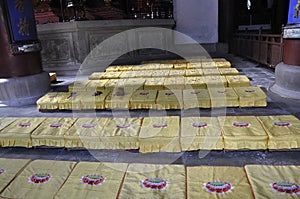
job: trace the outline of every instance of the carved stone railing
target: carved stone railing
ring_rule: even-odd
[[[233,53],[250,59],[259,63],[272,67],[274,67],[283,60],[283,49],[284,47],[282,35],[268,34],[253,34],[241,33],[235,35],[232,43],[231,44],[231,48]]]

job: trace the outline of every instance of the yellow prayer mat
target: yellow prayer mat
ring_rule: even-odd
[[[254,193],[255,198],[259,199],[261,198],[284,199],[299,199],[300,195],[300,180],[299,176],[300,170],[300,166],[278,166],[256,165],[246,165],[245,168],[247,175]]]
[[[147,63],[142,65],[146,68],[148,69],[146,70],[159,70],[160,68],[160,64],[158,63]]]
[[[111,79],[107,81],[105,85],[105,89],[110,89],[110,90],[114,89],[118,87],[124,87],[125,81],[125,79]]]
[[[144,86],[144,90],[163,90],[164,88],[164,78],[146,78],[146,80]]]
[[[50,92],[48,93],[37,100],[37,108],[40,110],[54,110],[58,109],[58,93],[56,92]]]
[[[188,77],[199,76],[203,76],[203,70],[201,69],[187,69],[185,73],[185,76]]]
[[[206,89],[206,83],[204,82],[204,78],[199,76],[197,77],[186,77],[185,80],[185,89]]]
[[[187,68],[187,64],[185,63],[175,63],[174,65],[174,69],[186,69]]]
[[[169,73],[169,77],[171,77],[175,76],[175,77],[179,76],[184,77],[185,75],[185,70],[170,70]]]
[[[125,89],[123,94],[116,88],[109,94],[107,96],[105,100],[105,108],[110,109],[129,109],[130,107],[130,99],[132,95],[132,91],[130,90],[128,91],[126,90]],[[123,92],[122,90],[121,92]]]
[[[165,78],[164,85],[165,88],[169,90],[178,89],[184,89],[185,87],[185,78],[180,76],[178,77],[171,77]]]
[[[212,61],[202,61],[202,69],[215,68],[216,68],[216,63]]]
[[[5,128],[0,132],[0,145],[3,147],[12,147],[16,146],[27,147],[32,147],[31,137],[31,133],[46,119],[44,118],[20,118],[15,120],[15,121]]]
[[[92,73],[89,77],[89,80],[98,80],[102,79],[103,76],[105,72],[96,72]]]
[[[65,143],[65,147],[70,148],[81,148],[94,149],[98,149],[103,148],[103,144],[101,142],[100,135],[101,137],[103,128],[110,119],[106,118],[79,118],[71,128],[65,132],[64,137]]]
[[[133,71],[126,71],[122,72],[122,74],[120,75],[120,79],[129,78],[135,78],[139,76],[138,73],[139,72]]]
[[[63,184],[69,175],[76,163],[72,162],[61,161],[39,160],[35,160],[28,165],[13,181],[1,194],[1,197],[13,199],[20,199],[18,198],[27,199],[39,198],[48,199],[52,199],[57,192]]]
[[[105,84],[106,84],[108,80],[107,79],[104,79],[100,80],[93,80],[89,81],[89,82],[86,87],[86,89],[88,92],[91,91],[95,92],[97,91],[101,91],[105,90]]]
[[[262,89],[258,87],[237,87],[235,88],[234,88],[239,97],[240,108],[241,107],[263,107],[267,106],[267,97],[263,90]]]
[[[64,93],[60,93],[60,96],[58,100],[59,108],[61,110],[80,110],[81,108],[80,96],[79,92],[68,92]]]
[[[11,159],[1,158],[0,161],[0,192],[2,192],[5,187],[17,176],[20,172],[30,161],[29,159]]]
[[[254,199],[252,191],[247,179],[246,174],[243,168],[237,167],[221,167],[203,166],[198,167],[186,167],[187,175],[187,199],[195,199],[199,198],[204,199]],[[265,198],[264,196],[260,198]]]
[[[18,118],[10,117],[2,117],[4,118],[0,118],[0,132],[10,124],[16,120]]]
[[[108,72],[118,72],[119,70],[118,71],[119,67],[120,66],[110,66],[108,67],[107,67],[105,71]]]
[[[161,63],[159,67],[161,70],[166,70],[173,69],[173,64],[171,63]]]
[[[31,135],[32,141],[32,146],[48,146],[59,147],[63,147],[65,146],[64,139],[64,135],[68,130],[74,124],[77,119],[73,118],[47,118],[38,128],[33,131]]]
[[[238,75],[236,76],[226,76],[226,77],[228,84],[229,87],[250,87],[250,81],[247,76],[243,75]]]
[[[201,69],[202,67],[202,63],[200,62],[192,62],[187,64],[187,69]]]
[[[216,62],[215,63],[218,68],[230,68],[231,67],[231,63],[228,61],[221,61],[219,62],[220,61]]]
[[[218,69],[221,75],[226,75],[227,76],[231,75],[236,76],[234,75],[239,75],[239,71],[235,68],[220,68]]]
[[[116,199],[123,181],[123,178],[125,174],[128,164],[122,163],[101,163],[83,162],[79,162],[76,166],[67,180],[59,191],[54,198],[57,199],[70,199],[74,198],[86,199],[97,198],[110,199]]]
[[[231,150],[245,149],[258,150],[263,150],[267,149],[267,143],[268,137],[263,127],[260,123],[255,116],[227,116],[225,117],[218,117],[221,126],[224,139],[224,148]]]
[[[268,148],[271,149],[285,149],[300,148],[300,123],[299,119],[294,116],[290,115],[283,115],[279,116],[261,116],[257,118],[261,121],[267,132],[269,137]]]
[[[204,76],[221,75],[220,74],[220,73],[218,69],[216,68],[210,68],[206,69],[203,69],[203,72]]]
[[[234,88],[209,88],[208,90],[210,95],[211,103],[211,107],[235,107],[239,106],[239,103],[238,96],[233,89]]]
[[[69,85],[68,88],[70,92],[82,92],[86,91],[86,88],[89,82],[88,80],[78,80],[74,82]]]
[[[139,151],[143,153],[164,151],[167,152],[181,152],[179,140],[179,117],[175,116],[170,117],[154,117],[144,118],[140,132],[139,137],[140,149]]]
[[[159,93],[155,90],[136,90],[131,97],[130,102],[130,108],[133,109],[156,109],[156,102],[157,93]]]
[[[102,77],[102,79],[119,79],[119,78],[122,73],[123,72],[105,72]]]
[[[80,105],[80,109],[84,110],[95,109],[105,109],[105,101],[106,97],[110,94],[111,91],[107,90],[104,91],[88,92],[80,95],[80,100],[81,104]]]
[[[166,109],[183,109],[183,105],[182,90],[160,90],[158,93],[157,100],[156,98],[157,109],[163,110]]]
[[[184,109],[197,108],[209,108],[211,107],[211,103],[210,96],[208,90],[204,89],[194,89],[196,90],[191,89],[189,90],[183,90],[183,97]]]
[[[189,151],[202,149],[207,150],[222,150],[224,147],[223,141],[221,133],[221,128],[219,124],[218,119],[214,117],[181,117],[181,133],[180,140],[182,151]]]
[[[141,126],[141,119],[139,118],[112,118],[114,119],[108,121],[101,132],[99,145],[100,145],[105,149],[138,149],[139,147],[138,137],[140,128]]]
[[[227,81],[225,77],[223,76],[215,75],[217,76],[204,76],[204,80],[208,88],[217,87],[221,88],[223,87],[227,87]]]
[[[127,170],[123,185],[118,199],[133,199],[137,198],[154,199],[182,199],[186,198],[185,181],[185,170],[184,166],[180,165],[162,165],[140,164],[131,164]]]
[[[151,71],[151,77],[155,78],[156,77],[168,77],[169,75],[169,70],[155,70]]]
[[[144,86],[145,80],[144,78],[128,78],[130,79],[126,79],[124,83],[124,86],[126,90],[138,90],[138,89],[142,90]]]

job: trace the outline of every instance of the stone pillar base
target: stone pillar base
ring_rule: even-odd
[[[283,63],[279,63],[276,67],[275,74],[276,78],[276,82],[270,89],[270,91],[279,95],[286,98],[296,99],[300,99],[300,66],[298,66],[288,65]]]
[[[0,106],[21,106],[35,104],[37,99],[39,98],[49,91],[50,87],[50,78],[48,73],[43,72],[38,74],[29,76],[10,78],[0,78]]]

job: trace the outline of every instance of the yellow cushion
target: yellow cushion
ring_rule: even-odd
[[[299,119],[294,116],[290,115],[282,115],[278,116],[261,116],[257,118],[261,121],[267,132],[269,137],[268,148],[271,149],[283,149],[300,148],[300,123]]]
[[[108,80],[105,84],[105,89],[112,90],[118,87],[124,87],[125,81],[125,79],[112,79]]]
[[[130,108],[133,109],[155,109],[156,107],[156,102],[157,91],[155,90],[136,90],[131,97],[130,102]]]
[[[122,73],[123,72],[105,72],[102,77],[102,79],[119,79],[119,78]]]
[[[203,70],[201,69],[187,69],[185,73],[186,78],[187,77],[196,76],[202,76],[203,74]]]
[[[110,66],[108,67],[107,67],[105,71],[108,72],[117,72],[119,67],[120,66]]]
[[[144,90],[160,90],[164,89],[164,78],[147,78],[144,85]]]
[[[174,65],[174,69],[186,69],[187,68],[187,64],[185,63],[175,63]]]
[[[80,103],[81,101],[80,108],[80,109],[84,110],[88,110],[93,109],[91,110],[98,109],[105,109],[105,101],[106,97],[110,94],[111,91],[107,90],[103,91],[89,92],[83,93],[79,96],[80,98]]]
[[[169,70],[155,70],[151,71],[151,77],[155,78],[156,77],[168,77],[169,75]]]
[[[187,198],[190,199],[200,198],[203,199],[243,199],[254,199],[252,192],[245,173],[243,168],[237,167],[215,167],[201,166],[199,167],[187,167]],[[218,187],[218,185],[224,188],[220,194],[215,191]]]
[[[180,165],[162,165],[140,164],[131,164],[128,169],[124,181],[120,194],[119,199],[139,198],[156,199],[168,198],[177,199],[181,199],[186,198],[185,183],[185,170],[184,166]],[[150,186],[149,181],[154,178],[159,181],[161,180],[161,184],[167,183],[167,185],[164,190],[153,190],[150,188],[146,188],[142,185]]]
[[[173,64],[171,63],[161,63],[159,67],[161,70],[166,70],[173,69]]]
[[[105,72],[96,72],[92,73],[89,77],[89,80],[98,80],[102,79],[103,76]]]
[[[124,95],[120,95],[118,94],[119,92],[117,88],[116,88],[109,94],[107,96],[105,100],[105,108],[110,109],[129,109],[130,107],[130,99],[132,95],[132,90],[124,90]]]
[[[213,117],[182,117],[181,120],[181,138],[180,136],[181,147],[183,151],[200,150],[198,149],[211,150],[222,150],[224,147],[223,141],[221,133],[221,129],[219,124],[217,118]]]
[[[169,73],[169,77],[174,77],[172,76],[179,77],[177,76],[184,77],[185,75],[185,70],[170,70]]]
[[[58,93],[56,92],[50,92],[38,99],[36,103],[37,103],[37,108],[40,110],[54,110],[58,109]]]
[[[239,75],[239,71],[235,68],[220,68],[218,69],[221,75]]]
[[[84,199],[99,198],[99,197],[108,199],[113,198],[117,198],[118,192],[121,186],[124,175],[128,165],[121,163],[103,163],[83,162],[79,162],[74,169],[63,186],[55,196],[55,199],[60,199],[79,198]],[[93,175],[97,177],[102,183],[94,185],[88,185],[88,175]]]
[[[229,87],[250,87],[250,81],[247,76],[243,75],[238,75],[236,76],[226,76],[226,77],[228,84]]]
[[[224,58],[213,58],[212,60],[215,62],[221,62],[228,61]]]
[[[178,89],[184,89],[185,87],[185,78],[180,76],[178,77],[171,77],[165,78],[164,83],[164,87],[169,90]]]
[[[208,89],[210,95],[211,103],[211,107],[235,107],[239,106],[239,103],[238,96],[232,88],[212,88]]]
[[[199,77],[186,77],[185,80],[185,89],[206,89],[206,84],[203,77],[197,76]]]
[[[140,148],[140,152],[144,153],[147,152],[157,152],[161,151],[172,152],[181,152],[179,140],[179,117],[175,116],[170,117],[154,117],[144,118],[140,132],[139,136]]]
[[[1,194],[1,197],[10,198],[15,198],[13,199],[19,198],[30,199],[37,198],[52,199],[57,192],[63,184],[72,170],[75,165],[74,162],[61,161],[41,160],[35,160],[28,165]],[[39,179],[34,176],[38,174],[41,174],[45,176],[50,175],[49,180],[44,183],[34,183],[29,179]]]
[[[121,71],[131,71],[133,67],[132,65],[120,65],[119,67],[118,65],[118,70]]]
[[[215,62],[217,67],[220,68],[230,68],[231,67],[231,63],[228,61],[219,61]]]
[[[64,139],[64,135],[71,126],[75,123],[76,119],[74,118],[48,118],[36,129],[32,132],[31,136],[32,140],[32,146],[48,146],[59,147],[63,147],[65,146]]]
[[[299,190],[299,186],[300,182],[299,180],[300,166],[278,166],[256,165],[246,165],[245,168],[248,178],[251,184],[252,189],[254,193],[255,198],[265,198],[282,199],[280,198],[299,199],[299,193],[286,193],[287,191],[294,192],[297,185]]]
[[[215,68],[216,68],[216,63],[212,61],[208,60],[207,61],[205,60],[203,61],[202,62],[202,69]]]
[[[60,93],[60,95],[58,99],[58,105],[60,110],[77,110],[81,109],[80,95],[79,92],[68,92],[64,93]]]
[[[143,78],[128,78],[130,79],[126,79],[124,83],[124,87],[127,89],[136,90],[141,89],[142,91],[145,81],[145,79]]]
[[[227,87],[227,81],[225,77],[223,76],[215,75],[217,76],[204,76],[204,80],[207,86],[207,88],[217,87],[220,88]]]
[[[183,105],[182,90],[160,90],[158,93],[157,99],[156,100],[157,108],[160,109],[183,109]]]
[[[237,87],[235,88],[234,88],[239,97],[240,108],[241,107],[263,107],[267,106],[267,97],[263,90],[262,89],[258,87]]]
[[[233,150],[244,149],[259,150],[263,149],[267,149],[267,143],[268,137],[263,127],[260,123],[255,116],[228,116],[226,117],[218,117],[220,124],[223,128],[222,131],[223,133],[225,149]]]
[[[86,86],[88,85],[89,81],[87,80],[78,80],[74,82],[69,85],[68,88],[70,92],[82,92],[86,91]]]
[[[87,92],[88,91],[92,91],[94,92],[98,91],[102,91],[105,90],[105,85],[108,81],[108,79],[103,79],[99,80],[93,80],[89,81],[86,87]]]
[[[190,62],[192,63],[188,63],[187,66],[188,69],[201,69],[202,67],[202,63],[200,62]]]
[[[183,90],[183,97],[184,109],[195,108],[210,108],[211,106],[211,102],[208,90],[204,89],[192,89],[188,90]]]
[[[208,69],[203,69],[203,72],[204,76],[219,75],[220,75],[220,73],[218,69],[216,68],[206,68]]]
[[[0,118],[0,132],[10,124],[16,120],[18,118],[10,117],[2,117],[4,118]]]

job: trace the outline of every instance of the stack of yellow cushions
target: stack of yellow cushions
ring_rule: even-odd
[[[208,90],[210,95],[211,103],[211,107],[235,107],[239,106],[239,102],[238,97],[234,90],[231,88],[209,88]]]
[[[183,96],[184,102],[183,100],[184,105],[184,109],[197,108],[209,108],[211,107],[211,103],[210,96],[208,90],[204,89],[197,89],[193,90],[183,90]]]
[[[247,149],[256,150],[262,150],[267,149],[267,142],[268,136],[263,127],[260,123],[255,116],[229,116],[225,117],[218,117],[219,121],[222,128],[224,140],[224,148],[231,150]]]
[[[130,108],[133,109],[156,109],[156,103],[157,91],[155,90],[136,90],[132,95],[130,101]]]
[[[140,164],[131,164],[128,168],[120,194],[119,199],[139,198],[156,199],[168,198],[177,199],[181,199],[186,198],[185,183],[185,169],[183,165],[162,165]],[[152,185],[158,188],[147,188]]]
[[[38,128],[33,131],[31,135],[32,141],[32,146],[47,146],[60,147],[64,147],[65,145],[64,139],[64,135],[71,127],[75,122],[77,120],[74,118],[47,118]]]
[[[239,101],[240,107],[263,107],[267,106],[267,97],[265,93],[258,87],[237,87],[235,88],[234,88],[236,92],[239,96]]]
[[[1,158],[0,161],[1,168],[0,169],[0,177],[1,175],[0,182],[0,192],[2,192],[11,181],[16,177],[20,170],[24,168],[30,161],[29,159],[5,159]]]
[[[181,117],[181,133],[180,140],[182,151],[189,151],[202,149],[207,150],[221,150],[224,148],[221,133],[221,129],[217,117]]]
[[[55,199],[63,199],[78,198],[83,199],[100,198],[113,199],[117,198],[118,193],[122,183],[128,164],[116,163],[101,163],[83,162],[79,162],[74,169],[62,188],[58,192],[55,196]],[[90,182],[91,182],[97,183],[92,185],[86,183]],[[100,181],[95,182],[95,179]]]
[[[226,78],[228,82],[228,86],[231,87],[250,87],[250,81],[247,76],[241,75],[237,75],[239,76],[226,76]]]
[[[58,93],[56,92],[49,92],[38,100],[37,101],[37,106],[39,110],[54,110],[58,109]]]
[[[139,139],[140,147],[139,151],[143,153],[150,152],[158,152],[162,151],[169,152],[180,152],[181,150],[179,140],[179,120],[180,118],[176,116],[170,117],[154,117],[144,118],[140,132]]]
[[[157,100],[156,98],[157,109],[163,109],[161,110],[170,109],[183,109],[183,105],[182,90],[160,90],[158,93]]]
[[[31,138],[31,133],[47,118],[21,118],[17,119],[1,131],[0,136],[0,144],[2,147],[13,146],[27,147],[32,147]]]
[[[104,147],[102,143],[101,142],[101,138],[100,138],[102,134],[103,128],[109,120],[108,118],[79,118],[75,123],[69,130],[65,132],[64,137],[65,143],[65,147],[72,148],[82,148],[84,147],[90,149],[103,149]]]
[[[113,118],[106,123],[100,136],[101,144],[103,145],[103,149],[137,149],[139,148],[138,135],[141,125],[141,119],[139,118]]]
[[[269,149],[285,149],[300,148],[300,124],[299,119],[294,116],[288,115],[282,115],[280,116],[262,116],[258,117],[259,119],[263,124],[267,132],[269,137],[268,146]]]
[[[299,199],[300,190],[299,189],[300,179],[299,181],[300,166],[277,166],[255,165],[246,165],[245,169],[247,173],[255,198],[270,198],[279,199],[283,198],[292,199]]]
[[[52,199],[69,175],[76,163],[74,162],[61,161],[39,160],[35,160],[28,165],[14,180],[1,194],[1,197],[14,199],[21,198],[26,199],[39,198],[48,199]],[[42,183],[36,183],[43,179]]]
[[[254,199],[251,189],[251,187],[247,179],[246,174],[243,168],[237,167],[214,167],[203,166],[199,167],[187,167],[187,199],[194,199],[198,198],[205,199],[220,199],[218,198],[227,199]],[[257,197],[260,198],[267,198],[265,197]],[[269,198],[274,198],[273,196]]]

